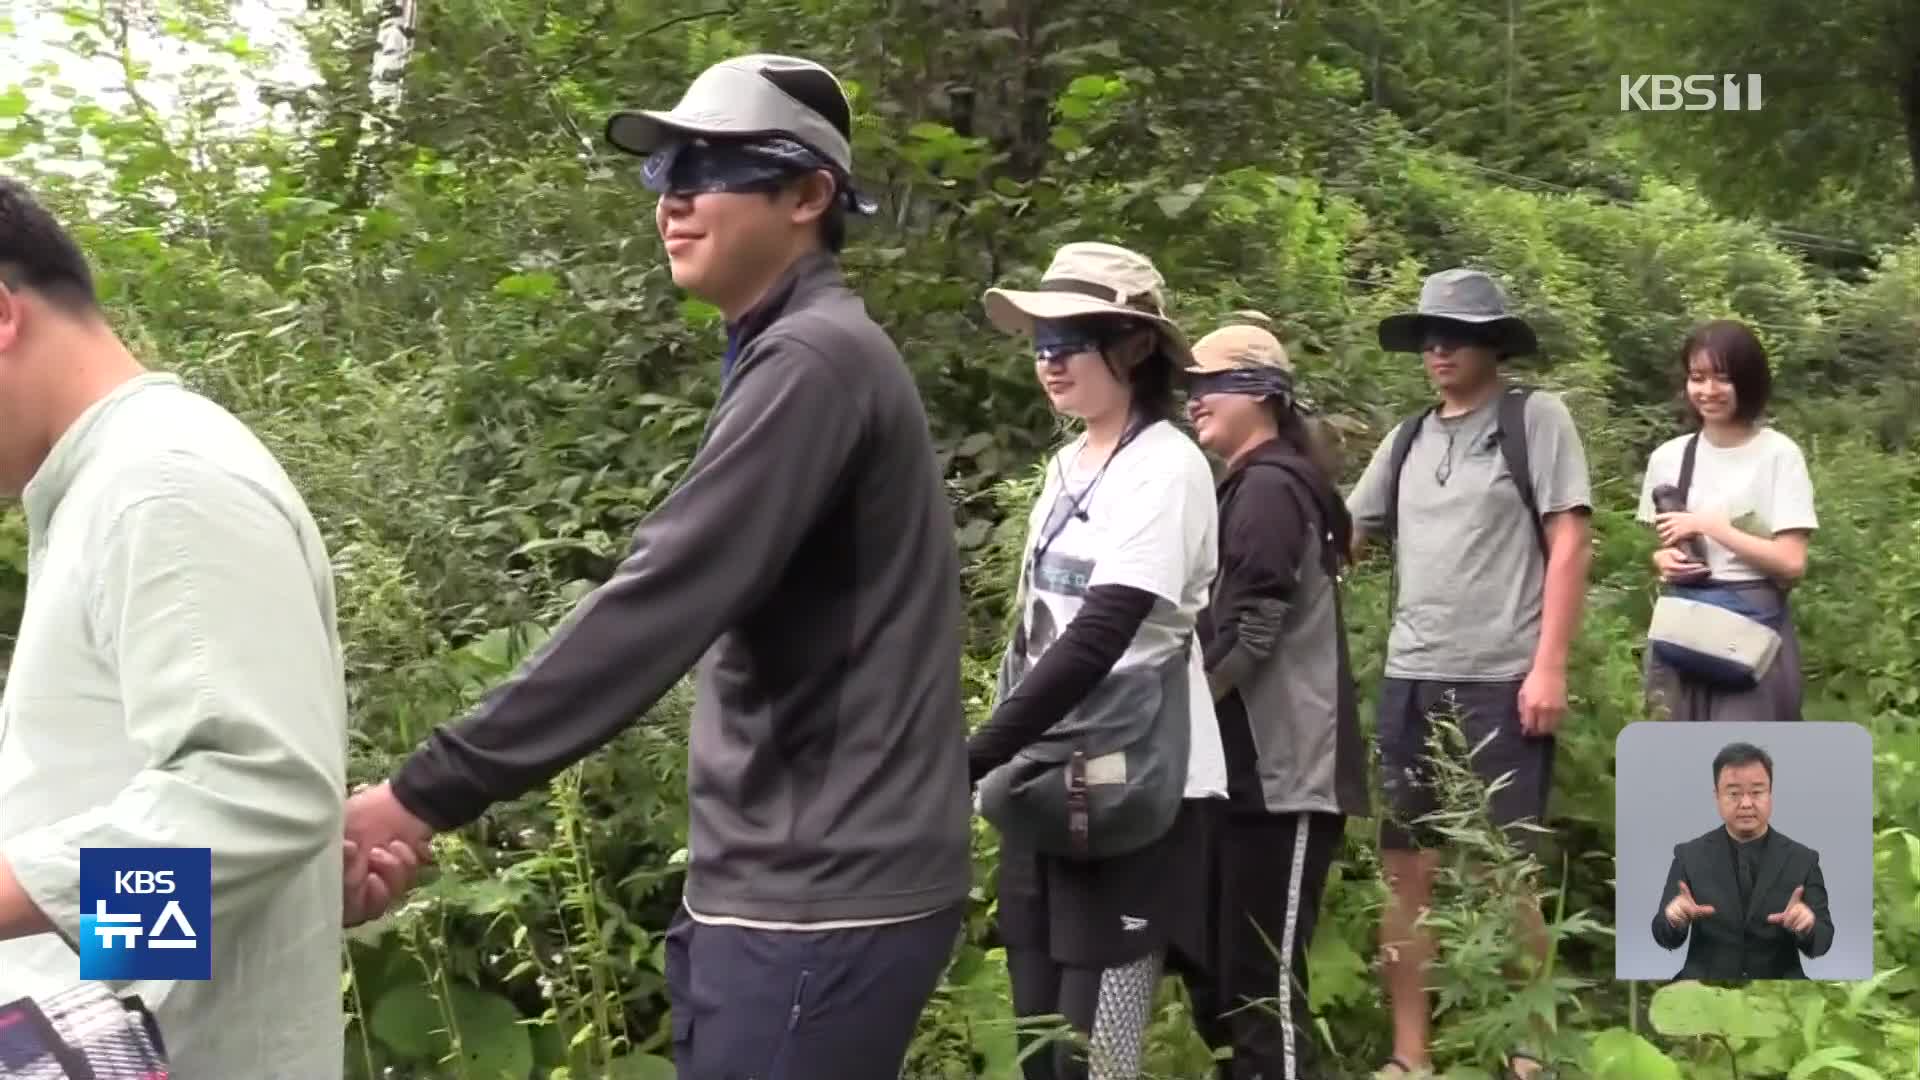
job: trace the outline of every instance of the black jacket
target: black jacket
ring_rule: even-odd
[[[1257,447],[1228,469],[1216,486],[1219,509],[1219,567],[1209,607],[1202,614],[1200,630],[1228,767],[1230,797],[1235,808],[1272,813],[1320,812],[1364,816],[1370,813],[1363,742],[1338,578],[1351,535],[1349,513],[1329,479],[1294,448],[1277,437]]]
[[[394,794],[414,813],[441,830],[467,823],[492,803],[525,793],[637,722],[699,661],[689,749],[689,863],[684,899],[696,914],[792,922],[898,917],[932,911],[965,899],[970,885],[970,817],[960,675],[962,608],[952,516],[921,399],[900,354],[826,255],[802,259],[732,330],[732,361],[701,445],[680,484],[641,525],[617,573],[582,602],[539,653],[466,719],[437,731],[394,778]]]
[[[1820,957],[1830,949],[1835,934],[1817,852],[1770,828],[1750,904],[1742,910],[1732,839],[1723,826],[1674,847],[1674,856],[1652,925],[1653,939],[1669,951],[1689,942],[1685,962],[1675,979],[1805,979],[1799,956]],[[1715,913],[1695,920],[1690,926],[1672,927],[1665,915],[1666,906],[1678,893],[1682,879],[1697,902],[1714,907]],[[1815,925],[1798,937],[1784,927],[1767,922],[1767,916],[1784,911],[1796,887],[1803,888],[1802,901],[1814,912]]]

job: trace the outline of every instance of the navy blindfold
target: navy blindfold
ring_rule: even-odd
[[[776,137],[763,139],[719,142],[697,139],[669,143],[645,158],[640,179],[647,189],[663,195],[689,196],[720,192],[771,192],[807,173],[823,169],[834,176],[839,198],[850,212],[869,216],[877,211],[877,203],[855,192],[851,180],[828,159],[793,139]]]
[[[1288,372],[1278,368],[1237,368],[1221,371],[1189,374],[1187,378],[1187,392],[1191,399],[1213,394],[1234,394],[1257,397],[1279,397],[1290,404],[1295,400],[1293,376]]]

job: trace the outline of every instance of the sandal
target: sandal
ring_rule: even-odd
[[[1430,1069],[1415,1069],[1398,1056],[1390,1056],[1385,1063],[1372,1074],[1371,1080],[1432,1080],[1434,1075]]]
[[[1516,1048],[1506,1055],[1502,1080],[1553,1080],[1557,1075],[1544,1059],[1525,1049]],[[1524,1073],[1516,1068],[1516,1062],[1527,1062],[1537,1067]]]

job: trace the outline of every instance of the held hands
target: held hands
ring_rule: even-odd
[[[431,861],[431,828],[404,808],[394,796],[386,782],[359,790],[346,801],[343,891],[343,926],[352,927],[384,914],[390,904],[411,887],[421,865]]]
[[[1552,734],[1557,730],[1568,709],[1566,676],[1564,671],[1536,664],[1523,683],[1518,694],[1519,719],[1523,735],[1542,736]]]
[[[1706,573],[1708,569],[1705,565],[1689,557],[1683,550],[1672,547],[1661,547],[1654,551],[1652,561],[1662,580],[1667,583],[1676,583],[1696,578]]]
[[[1729,525],[1725,515],[1707,512],[1687,511],[1661,513],[1656,515],[1654,520],[1657,533],[1663,546],[1672,547],[1701,536],[1716,540]]]
[[[1679,883],[1679,893],[1670,901],[1665,910],[1665,915],[1670,925],[1677,928],[1686,926],[1696,919],[1715,914],[1715,908],[1711,905],[1702,905],[1694,899],[1687,884],[1684,880]],[[1781,916],[1769,916],[1769,921],[1777,920]]]
[[[1815,925],[1816,918],[1810,907],[1801,900],[1805,887],[1796,887],[1785,908],[1780,912],[1767,916],[1767,923],[1782,926],[1797,935],[1803,934]]]

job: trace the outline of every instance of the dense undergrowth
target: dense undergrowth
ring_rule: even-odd
[[[325,6],[310,18],[319,85],[287,96],[283,124],[233,133],[195,123],[233,83],[215,72],[188,79],[174,124],[139,104],[10,96],[8,80],[55,86],[59,73],[0,70],[0,169],[24,171],[77,224],[119,326],[134,347],[254,423],[307,491],[337,558],[353,712],[354,780],[370,779],[504,675],[621,556],[626,535],[686,466],[714,393],[722,335],[716,312],[673,290],[632,165],[593,145],[601,116],[617,104],[670,98],[705,62],[754,47],[803,49],[842,66],[861,100],[860,171],[887,200],[888,219],[857,231],[845,265],[918,374],[944,452],[970,594],[969,717],[984,714],[1031,468],[1058,435],[1017,346],[985,327],[977,297],[994,280],[1033,279],[1056,243],[1102,237],[1150,251],[1169,277],[1179,318],[1196,335],[1235,308],[1267,311],[1345,439],[1350,479],[1390,422],[1424,399],[1418,364],[1379,352],[1371,333],[1382,314],[1412,304],[1425,273],[1464,262],[1498,271],[1540,333],[1544,356],[1514,374],[1565,394],[1587,440],[1597,501],[1596,557],[1557,770],[1553,847],[1537,865],[1500,850],[1477,814],[1482,792],[1464,775],[1449,787],[1449,827],[1493,861],[1487,877],[1449,866],[1436,898],[1438,1055],[1456,1077],[1489,1076],[1499,1048],[1546,1017],[1571,1074],[1598,1078],[1920,1076],[1920,503],[1914,420],[1920,374],[1920,234],[1893,235],[1867,259],[1822,268],[1763,223],[1723,217],[1684,181],[1600,144],[1576,149],[1606,171],[1613,195],[1507,183],[1416,135],[1368,99],[1361,70],[1300,36],[1283,39],[1248,12],[1155,20],[1110,39],[1070,3],[1032,49],[983,53],[938,43],[942,15],[895,4],[786,4],[661,27],[682,12],[506,0],[426,6],[398,105],[366,96],[374,14]],[[1646,452],[1675,431],[1673,350],[1693,322],[1726,314],[1758,326],[1776,361],[1777,421],[1809,454],[1823,523],[1797,604],[1813,718],[1865,724],[1875,735],[1875,981],[1727,989],[1613,982],[1613,744],[1620,727],[1639,718],[1639,657],[1651,600],[1647,531],[1632,518]],[[397,915],[352,933],[343,960],[352,1077],[670,1077],[661,936],[679,891],[688,690],[683,686],[602,753],[441,844],[438,873]],[[1389,1029],[1372,963],[1381,892],[1369,820],[1352,823],[1311,955],[1318,1035],[1351,1075],[1382,1059]],[[986,946],[995,837],[976,825],[977,880],[970,931],[915,1041],[911,1077],[1008,1076],[1014,1045],[1001,956]],[[1540,893],[1557,943],[1550,983],[1518,996],[1500,979],[1512,895]],[[1349,577],[1351,642],[1370,703],[1385,633],[1382,562]],[[1153,1076],[1198,1078],[1209,1065],[1169,980],[1151,1040]],[[72,31],[142,84],[113,5],[71,10]],[[25,578],[22,523],[9,515],[0,534],[0,615],[15,620]],[[168,4],[167,36],[225,42],[218,3]],[[90,175],[35,171],[28,142],[104,166]],[[955,72],[986,70],[970,120],[956,131]]]

